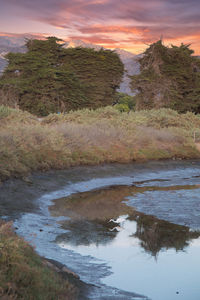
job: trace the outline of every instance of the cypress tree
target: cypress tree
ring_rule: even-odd
[[[138,109],[147,109],[165,107],[174,109],[180,112],[193,111],[191,112],[200,113],[200,58],[193,56],[194,51],[190,49],[190,45],[181,44],[180,46],[174,46],[168,47],[164,46],[161,40],[157,42],[152,44],[145,52],[142,58],[139,59],[140,65],[141,73],[131,77],[131,87],[133,91],[137,91],[138,93],[136,97]]]
[[[45,40],[27,40],[26,44],[27,48],[27,53],[9,53],[6,58],[8,59],[9,63],[3,75],[0,80],[0,89],[9,95],[9,97],[16,97],[20,108],[28,111],[39,116],[44,116],[50,113],[80,109],[85,107],[94,108],[111,104],[115,98],[116,90],[119,86],[123,75],[124,69],[123,65],[118,56],[115,52],[108,50],[95,51],[94,49],[82,48],[63,48],[62,41],[54,37],[50,37]]]

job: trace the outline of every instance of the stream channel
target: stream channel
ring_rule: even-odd
[[[86,287],[78,299],[113,299],[200,300],[200,161],[193,161],[166,161],[142,163],[137,163],[126,165],[117,164],[94,167],[78,167],[63,171],[53,171],[46,173],[38,173],[31,176],[27,182],[20,180],[9,180],[0,186],[0,216],[6,220],[13,220],[16,232],[32,244],[40,255],[63,264],[80,276]]]

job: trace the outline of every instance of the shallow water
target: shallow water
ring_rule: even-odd
[[[90,255],[107,262],[111,268],[112,274],[103,279],[103,283],[128,291],[146,295],[152,299],[160,300],[161,299],[199,299],[200,292],[199,281],[199,261],[200,239],[192,239],[189,243],[184,235],[183,240],[179,240],[180,246],[174,240],[174,245],[169,240],[169,246],[164,240],[162,236],[153,237],[151,232],[151,241],[145,240],[143,246],[143,241],[138,238],[137,229],[137,223],[126,219],[120,227],[119,233],[109,243],[95,243],[94,241],[90,244],[79,243],[79,245],[72,244],[68,239],[66,241],[64,235],[56,241],[61,248],[73,250],[83,255]],[[159,245],[156,247],[149,245],[152,241]],[[162,240],[160,245],[159,237]],[[164,248],[160,249],[163,243]],[[183,246],[188,243],[190,246]]]
[[[200,273],[200,261],[199,257],[200,243],[200,231],[196,230],[192,230],[187,226],[177,225],[137,211],[132,206],[133,202],[137,204],[139,209],[139,200],[142,196],[146,199],[145,195],[148,190],[148,206],[154,206],[154,202],[159,202],[160,198],[157,193],[162,193],[166,192],[167,198],[170,198],[168,205],[164,204],[164,214],[168,206],[169,217],[171,217],[171,200],[174,199],[173,204],[174,206],[173,215],[177,217],[180,222],[184,221],[183,215],[178,216],[178,212],[183,210],[179,206],[179,202],[174,200],[180,198],[179,193],[184,191],[186,200],[190,190],[194,198],[199,196],[199,185],[159,186],[153,186],[137,187],[134,183],[134,186],[115,186],[104,189],[100,189],[90,192],[80,193],[55,201],[55,205],[50,208],[54,215],[60,215],[62,210],[62,215],[71,216],[70,220],[60,222],[62,226],[67,232],[57,237],[56,242],[61,248],[75,251],[83,255],[89,255],[107,262],[113,273],[102,280],[104,283],[128,291],[143,294],[155,300],[164,299],[199,299],[200,295],[199,277]],[[189,210],[186,206],[185,216],[185,220],[197,226],[198,222],[197,210],[193,207]],[[156,209],[161,213],[156,204]],[[144,208],[144,204],[141,200],[142,204],[142,208]],[[168,194],[173,191],[170,197]],[[126,202],[126,198],[131,200]]]
[[[20,190],[13,190],[13,185],[9,185],[8,199],[4,199],[4,214],[15,219],[14,224],[18,232],[33,244],[41,255],[60,261],[79,274],[82,280],[88,283],[93,283],[94,287],[88,291],[85,299],[137,299],[141,297],[156,300],[171,300],[175,299],[194,300],[200,299],[200,255],[200,162],[196,161],[178,162],[150,162],[146,164],[118,165],[78,168],[66,171],[62,171],[40,176],[33,175],[31,187],[20,185]],[[19,207],[10,207],[11,200],[17,192],[18,197],[23,194],[23,213],[19,213]],[[27,206],[25,201],[26,193],[28,193]],[[37,186],[38,194],[33,192]]]

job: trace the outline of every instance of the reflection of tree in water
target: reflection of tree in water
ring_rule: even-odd
[[[108,221],[112,218],[115,219],[122,215],[129,215],[129,220],[137,222],[137,231],[132,235],[141,241],[141,245],[147,252],[156,257],[159,252],[163,249],[173,248],[177,251],[182,250],[189,245],[191,239],[199,238],[200,232],[191,232],[188,227],[174,224],[135,211],[134,208],[126,205],[127,197],[136,193],[142,193],[146,191],[155,191],[159,190],[164,191],[172,190],[193,189],[199,188],[199,186],[170,186],[166,187],[158,186],[147,186],[143,187],[131,186],[113,186],[102,189],[90,191],[90,192],[77,193],[65,198],[57,199],[54,205],[50,207],[51,213],[55,216],[67,216],[72,219],[66,222],[62,222],[62,227],[68,231],[57,238],[57,242],[67,242],[74,246],[83,245],[105,245],[111,242],[119,234],[115,228],[118,224]]]
[[[73,220],[63,223],[63,228],[67,229],[67,232],[57,237],[56,241],[57,243],[61,242],[65,242],[68,243],[73,246],[77,246],[81,245],[88,246],[92,244],[96,246],[103,245],[105,245],[111,242],[115,238],[117,234],[117,230],[113,230],[116,225],[114,223],[106,221],[94,221],[80,220],[72,221]]]
[[[189,227],[178,225],[162,220],[160,220],[152,216],[142,214],[138,214],[137,218],[136,216],[137,228],[136,233],[132,236],[139,238],[141,242],[141,246],[145,249],[145,251],[156,257],[159,252],[163,249],[173,248],[177,251],[182,250],[189,245],[190,241],[199,237],[200,236],[200,232],[194,232],[190,231]],[[132,220],[130,219],[135,220],[135,216],[128,219]]]
[[[152,216],[145,215],[140,213],[134,213],[127,218],[130,221],[136,222],[136,232],[131,236],[134,238],[139,238],[141,246],[144,250],[153,256],[157,257],[158,253],[163,249],[173,248],[177,251],[181,251],[188,246],[191,240],[200,237],[200,232],[191,232],[188,227],[174,224],[166,221],[160,220]],[[92,244],[96,246],[110,244],[119,232],[115,229],[116,225],[121,225],[112,222],[96,220],[90,221],[83,219],[81,220],[71,220],[63,223],[63,228],[67,229],[66,233],[59,236],[55,242],[66,242],[73,246],[81,246],[79,245],[89,246]]]

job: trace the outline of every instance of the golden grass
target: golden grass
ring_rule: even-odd
[[[83,164],[95,164],[113,162],[128,162],[140,160],[176,158],[199,158],[200,154],[193,140],[194,132],[200,134],[200,117],[191,113],[183,114],[179,114],[175,111],[168,109],[122,113],[112,107],[108,107],[95,110],[90,110],[86,109],[59,115],[53,114],[40,120],[28,113],[0,106],[0,179],[4,180],[12,176],[23,176],[33,171],[40,170],[47,170],[53,168],[60,169]]]

